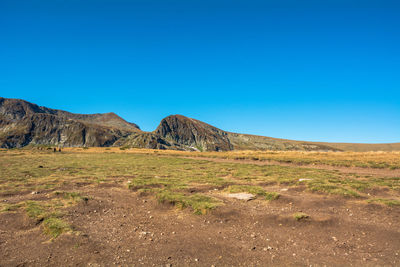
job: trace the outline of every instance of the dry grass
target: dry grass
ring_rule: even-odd
[[[152,154],[175,156],[194,157],[222,158],[229,159],[263,161],[273,161],[287,163],[292,163],[304,165],[310,165],[321,164],[333,166],[354,167],[375,168],[400,169],[400,151],[390,152],[385,152],[381,151],[375,152],[325,152],[303,151],[240,151],[218,152],[196,152],[165,150],[139,149],[132,148],[121,150],[118,148],[92,148],[83,150],[83,148],[66,148],[65,151],[76,152],[97,153],[101,152],[116,153]]]

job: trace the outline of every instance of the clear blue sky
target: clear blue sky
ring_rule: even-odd
[[[225,130],[299,140],[353,142],[400,142],[400,8],[396,1],[340,1],[294,1],[177,0],[173,1],[131,0],[48,0],[28,1],[0,0],[0,96],[23,99],[45,106],[80,113],[114,112],[126,119],[139,124],[143,130],[154,130],[162,118],[171,114],[181,114],[207,122]]]

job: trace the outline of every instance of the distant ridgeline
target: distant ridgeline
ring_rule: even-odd
[[[18,148],[30,145],[47,145],[67,147],[100,146],[114,146],[138,148],[165,149],[196,151],[260,150],[293,150],[316,151],[375,151],[380,150],[385,151],[400,150],[400,143],[388,144],[363,144],[329,143],[296,141],[244,134],[227,132],[200,121],[180,115],[172,115],[163,119],[155,131],[151,132],[143,132],[138,125],[126,121],[114,113],[94,114],[78,114],[42,107],[23,100],[0,98],[0,148]]]

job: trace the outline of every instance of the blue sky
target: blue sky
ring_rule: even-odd
[[[1,0],[0,5],[0,96],[24,99],[41,105],[78,113],[114,112],[126,119],[140,125],[143,130],[154,130],[162,118],[171,114],[181,114],[201,120],[229,131],[300,140],[350,142],[400,142],[400,6],[394,1],[267,1],[203,0],[179,1],[63,0],[17,1]]]

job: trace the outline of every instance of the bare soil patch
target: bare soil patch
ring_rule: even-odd
[[[169,263],[173,266],[289,266],[323,265],[334,266],[357,265],[371,266],[384,265],[395,266],[400,264],[400,209],[337,197],[316,195],[293,190],[285,191],[277,201],[267,202],[258,200],[244,201],[227,198],[219,192],[208,193],[222,200],[223,205],[205,215],[195,215],[187,209],[179,210],[169,205],[160,204],[152,196],[146,196],[118,186],[84,186],[79,191],[90,197],[88,203],[83,202],[69,208],[65,218],[74,227],[74,232],[65,234],[53,240],[42,234],[41,226],[20,212],[0,213],[0,266],[61,266],[66,265],[89,266],[108,266],[112,265],[125,266],[165,266]],[[296,220],[293,216],[297,211],[309,215],[306,219]],[[20,197],[27,198],[35,196],[27,195]]]

